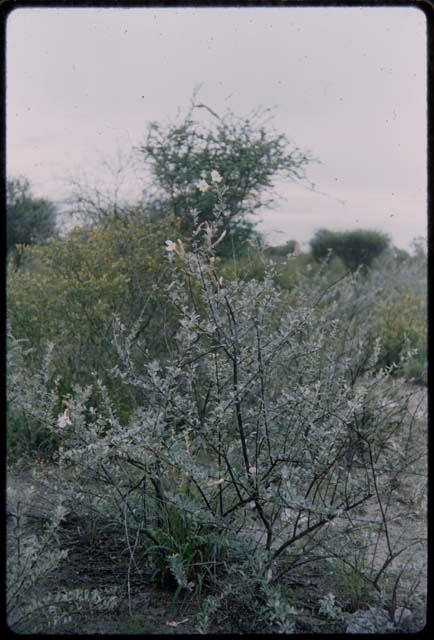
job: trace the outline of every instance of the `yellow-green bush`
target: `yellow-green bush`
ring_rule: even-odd
[[[411,295],[406,293],[393,305],[381,305],[377,308],[379,331],[383,341],[383,346],[381,356],[382,363],[387,366],[394,362],[398,363],[407,343],[410,348],[418,351],[404,366],[404,377],[413,378],[419,382],[426,382],[427,334],[427,321],[424,300],[419,296]]]
[[[230,280],[237,277],[245,281],[254,280],[262,281],[271,267],[273,271],[273,282],[285,291],[291,291],[297,284],[301,275],[308,277],[313,276],[318,272],[319,263],[308,254],[302,254],[293,257],[279,256],[270,257],[269,253],[251,249],[246,256],[238,257],[235,261],[230,258],[218,262],[219,273],[226,279]],[[339,257],[335,256],[328,263],[327,273],[330,283],[342,276],[346,271],[345,265]]]
[[[115,347],[113,343],[113,315],[117,314],[126,326],[132,326],[144,308],[143,322],[153,338],[149,342],[151,357],[158,354],[163,347],[164,337],[161,332],[161,306],[167,280],[167,264],[164,258],[164,244],[166,239],[173,236],[176,228],[171,218],[152,223],[143,218],[133,222],[118,221],[110,224],[106,228],[90,230],[76,229],[63,239],[56,239],[48,245],[21,248],[24,268],[16,270],[10,261],[7,282],[7,309],[9,332],[17,339],[25,339],[32,350],[27,356],[28,367],[37,369],[40,365],[47,342],[54,342],[54,360],[65,393],[74,383],[87,384],[91,379],[91,372],[97,372],[108,386],[112,386],[110,373],[115,361]],[[120,411],[127,410],[127,399],[119,397]]]

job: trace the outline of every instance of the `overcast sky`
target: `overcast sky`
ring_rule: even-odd
[[[174,120],[179,106],[185,113],[195,86],[201,83],[200,100],[221,113],[229,106],[238,115],[246,115],[258,106],[276,106],[274,127],[322,161],[308,168],[309,178],[315,183],[318,194],[297,183],[280,183],[275,186],[282,199],[275,210],[261,212],[260,228],[271,242],[279,243],[292,238],[306,243],[320,226],[332,229],[375,228],[388,233],[397,245],[406,248],[415,236],[426,236],[427,213],[426,182],[426,19],[417,8],[321,8],[289,7],[181,8],[86,9],[82,8],[18,9],[9,14],[7,29],[7,158],[8,176],[25,175],[31,180],[35,195],[61,199],[66,195],[65,177],[83,172],[103,176],[102,158],[112,159],[119,149],[128,151],[143,140],[147,122]]]

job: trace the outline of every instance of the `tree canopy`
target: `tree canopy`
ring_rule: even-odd
[[[7,180],[7,249],[8,253],[20,244],[26,245],[44,242],[56,232],[56,221],[57,213],[55,205],[51,201],[41,198],[35,198],[32,194],[30,183],[27,178],[11,178]]]
[[[363,264],[366,268],[372,264],[373,260],[382,254],[390,245],[390,239],[386,234],[373,230],[367,230],[359,229],[351,231],[337,232],[325,229],[319,229],[310,242],[311,251],[314,258],[320,259],[325,257],[330,251],[339,257],[350,270],[354,270]]]
[[[266,120],[269,109],[259,109],[247,117],[238,117],[230,110],[220,116],[207,106],[193,103],[185,118],[164,125],[154,122],[149,123],[145,142],[139,149],[148,168],[157,192],[156,203],[160,211],[171,213],[182,220],[182,227],[188,231],[191,227],[190,211],[195,211],[199,222],[213,220],[216,207],[220,207],[225,213],[223,220],[226,227],[233,228],[248,214],[254,213],[258,208],[273,202],[270,192],[277,177],[304,181],[306,167],[313,159],[309,152],[305,152],[290,142],[285,135],[275,132]],[[222,177],[223,195],[208,187],[216,176]],[[204,109],[212,116],[207,124],[198,119],[198,109]]]

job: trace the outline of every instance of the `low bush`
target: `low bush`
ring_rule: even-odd
[[[18,340],[9,334],[7,350],[7,447],[9,461],[25,458],[29,461],[51,455],[56,450],[60,440],[53,431],[48,428],[50,413],[54,407],[60,412],[62,405],[62,391],[60,378],[56,376],[52,366],[53,344],[48,344],[39,369],[32,370],[28,367],[27,360],[28,352],[27,341],[23,339]]]
[[[401,367],[400,373],[408,379],[412,379],[419,383],[427,384],[427,332],[426,311],[424,300],[420,297],[406,294],[393,305],[379,305],[378,310],[380,321],[379,330],[383,340],[382,351],[379,359],[384,367],[400,361],[404,348],[408,346],[415,351],[414,355]]]
[[[7,589],[6,609],[8,626],[14,632],[19,634],[55,632],[72,622],[74,615],[86,613],[91,615],[98,611],[110,611],[115,607],[118,601],[117,595],[111,590],[53,588],[50,582],[61,565],[67,561],[68,549],[62,549],[59,540],[59,528],[66,514],[64,507],[60,502],[55,511],[49,514],[41,531],[37,533],[31,531],[28,524],[30,505],[35,494],[32,488],[17,496],[8,491],[8,516],[12,521],[8,538],[8,553],[6,577]]]
[[[297,256],[286,253],[281,255],[278,251],[277,255],[267,249],[250,247],[246,255],[239,256],[235,259],[220,260],[217,256],[215,263],[220,274],[226,281],[236,278],[245,281],[254,280],[263,281],[266,275],[270,275],[274,284],[284,291],[291,292],[297,285],[301,276],[313,277],[318,271],[320,267],[320,263],[307,254],[301,254]],[[330,285],[344,274],[347,270],[341,259],[336,256],[332,256],[327,261],[327,269],[325,273]],[[289,248],[293,245],[288,242]],[[323,284],[327,286],[324,279]],[[275,249],[274,246],[268,249]],[[280,250],[280,246],[275,248]]]
[[[289,257],[293,254],[297,244],[295,240],[290,240],[285,243],[286,244],[274,246],[265,246],[264,251],[265,256],[272,258],[282,258],[286,260]]]

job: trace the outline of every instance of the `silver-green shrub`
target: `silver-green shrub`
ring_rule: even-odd
[[[273,586],[287,571],[319,559],[348,558],[374,590],[380,592],[383,578],[398,557],[413,545],[393,537],[389,525],[390,511],[398,496],[400,476],[422,455],[414,443],[414,414],[410,406],[410,391],[389,379],[393,368],[378,368],[381,342],[373,339],[364,322],[363,307],[370,295],[361,298],[358,274],[351,274],[334,286],[325,288],[321,269],[314,279],[303,281],[291,293],[291,305],[274,284],[271,272],[262,282],[224,281],[215,268],[215,250],[225,235],[220,233],[224,207],[217,207],[215,224],[196,224],[191,245],[168,239],[165,246],[174,272],[168,295],[179,319],[176,333],[167,339],[167,356],[159,361],[147,356],[151,348],[145,336],[127,330],[119,319],[114,318],[114,338],[120,361],[112,371],[119,385],[128,385],[141,400],[130,420],[120,420],[107,388],[99,380],[85,388],[77,387],[64,401],[65,413],[47,418],[47,426],[62,440],[57,461],[61,471],[75,483],[74,510],[108,519],[124,531],[130,559],[127,579],[136,568],[140,548],[158,549],[163,563],[181,588],[195,589],[205,574],[215,581],[219,570],[248,557],[257,564],[255,579]],[[286,631],[292,628],[296,613],[278,600],[271,623]],[[360,538],[371,555],[361,570],[350,554],[360,549]],[[211,187],[219,194],[219,179]],[[98,396],[98,412],[93,405]]]

